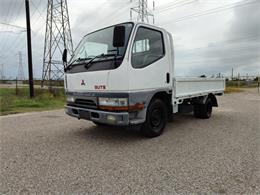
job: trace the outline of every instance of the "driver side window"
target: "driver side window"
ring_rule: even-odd
[[[164,55],[163,34],[159,31],[143,27],[139,27],[134,42],[132,50],[132,57],[131,55],[132,62],[132,66],[135,68],[143,68],[162,58]]]

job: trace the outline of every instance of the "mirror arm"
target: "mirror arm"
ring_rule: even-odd
[[[64,71],[67,66],[67,49],[65,48],[62,55],[62,59],[64,68]]]

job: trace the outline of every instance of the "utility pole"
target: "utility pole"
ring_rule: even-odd
[[[260,91],[259,92],[260,89],[260,75],[258,75],[257,80],[257,88],[258,94]]]
[[[29,82],[30,94],[30,98],[32,98],[34,97],[34,93],[33,78],[33,71],[32,60],[32,56],[31,39],[31,32],[30,19],[30,15],[29,0],[25,0],[26,16],[27,33],[27,44],[28,60],[28,68]]]
[[[22,53],[20,50],[18,53],[18,72],[17,77],[18,81],[21,80],[19,81],[25,80],[25,78],[23,68],[22,57]]]
[[[238,89],[240,85],[240,73],[238,73],[237,85]]]
[[[64,66],[62,60],[62,54],[64,49],[67,49],[69,55],[71,56],[73,52],[73,46],[69,18],[67,3],[67,0],[48,0],[47,12],[46,23],[45,42],[44,47],[43,68],[42,77],[42,87],[47,81],[50,89],[54,80],[58,81],[63,79],[64,71]]]
[[[152,11],[149,10],[148,5],[148,0],[131,0],[131,4],[132,3],[136,4],[130,10],[130,19],[133,20],[133,12],[134,12],[136,16],[136,20],[138,21],[145,22],[149,23],[149,19],[151,16],[153,20],[153,24],[155,23],[154,19],[154,15],[153,15]],[[155,8],[155,4],[153,0],[153,12]]]
[[[233,67],[232,67],[231,79],[233,82]]]

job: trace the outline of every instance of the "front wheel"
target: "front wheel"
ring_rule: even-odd
[[[159,99],[156,99],[152,100],[147,109],[146,118],[146,120],[144,124],[143,123],[142,131],[144,135],[145,136],[151,138],[161,135],[167,122],[167,109],[163,101]]]

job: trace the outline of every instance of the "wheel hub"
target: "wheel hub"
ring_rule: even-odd
[[[153,127],[157,127],[160,126],[162,119],[162,111],[159,109],[157,108],[153,110],[151,114],[151,123]]]

